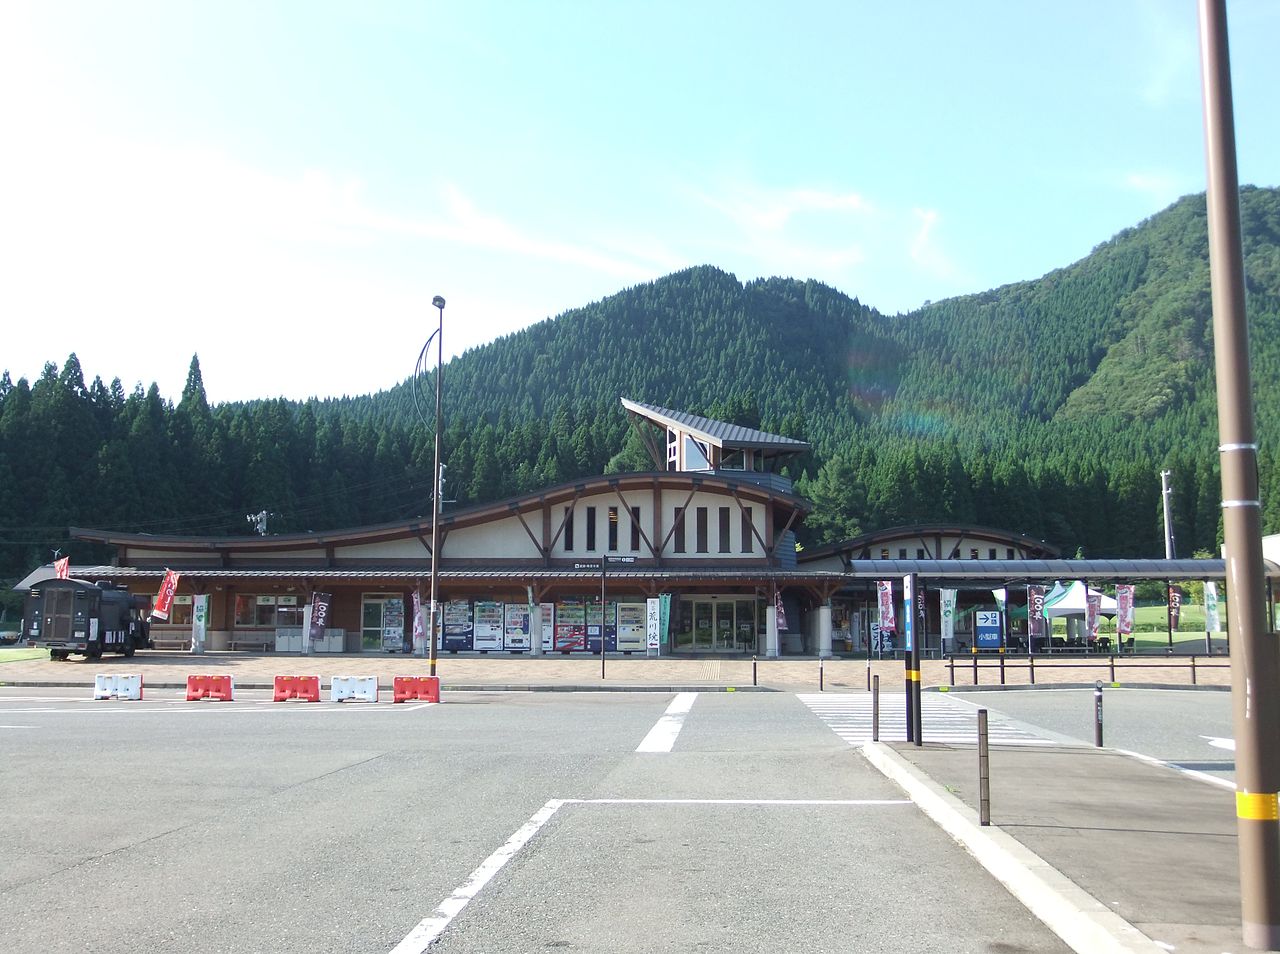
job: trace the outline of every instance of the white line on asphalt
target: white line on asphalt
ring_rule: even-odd
[[[32,729],[36,728],[35,726],[21,725],[0,725],[0,729]]]
[[[666,798],[636,799],[620,798],[594,798],[592,799],[565,799],[565,803],[612,805],[709,805],[798,806],[876,806],[909,805],[913,803],[908,799],[851,799],[845,800],[827,799],[688,799]]]
[[[1113,749],[1116,753],[1137,759],[1147,763],[1167,767],[1192,778],[1234,791],[1237,787],[1234,781],[1183,767],[1174,762],[1170,762],[1140,753],[1121,749]]]
[[[434,915],[423,920],[392,950],[391,954],[423,954],[428,947],[491,879],[538,831],[565,802],[554,799],[549,801],[537,812],[502,846],[474,870],[466,882],[452,893],[436,910]]]
[[[684,723],[685,718],[697,697],[697,693],[678,693],[664,714],[646,736],[635,751],[649,753],[662,753],[671,751]]]
[[[389,954],[424,954],[428,948],[501,869],[509,861],[527,844],[561,807],[568,805],[701,805],[806,806],[871,807],[912,805],[911,799],[822,800],[818,799],[674,799],[569,798],[550,800],[501,846],[474,870],[465,883],[456,889],[436,910],[431,917],[423,919]]]

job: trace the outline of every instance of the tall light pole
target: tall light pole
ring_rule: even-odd
[[[1244,271],[1225,0],[1199,0],[1199,15],[1207,169],[1207,204],[1227,592],[1231,601],[1228,621],[1236,763],[1236,803],[1243,941],[1252,948],[1280,951],[1280,761],[1274,743],[1280,731],[1280,703],[1275,690],[1280,674],[1276,635],[1267,631],[1258,474],[1245,302]]]
[[[439,523],[441,512],[441,440],[442,348],[443,310],[446,303],[442,296],[436,295],[431,302],[438,310],[439,322],[436,334],[437,346],[437,371],[435,383],[435,420],[432,507],[430,600],[431,618],[429,629],[429,676],[435,676],[437,665],[437,644],[439,640],[440,612],[438,605],[439,559]]]

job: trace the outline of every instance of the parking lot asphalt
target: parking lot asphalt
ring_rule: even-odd
[[[1000,877],[1001,862],[987,868],[1035,914],[1045,895],[1026,886],[1043,875],[1050,897],[1080,891],[1073,913],[1053,929],[1077,950],[1168,951],[1221,954],[1243,950],[1233,789],[1113,750],[1061,744],[991,746],[990,757],[992,827],[977,825],[978,770],[974,744],[851,743],[913,798],[950,835],[981,860],[985,852],[1021,861],[1010,879]],[[445,705],[450,693],[469,689],[653,691],[768,691],[810,694],[822,687],[830,697],[863,695],[869,675],[879,676],[882,688],[891,693],[904,683],[902,661],[825,660],[758,660],[753,685],[752,659],[606,658],[602,679],[600,658],[554,657],[440,657],[438,668]],[[217,672],[234,675],[237,687],[270,687],[274,675],[298,674],[375,676],[386,687],[396,675],[424,675],[427,660],[404,656],[303,657],[294,655],[186,654],[141,653],[133,658],[62,662],[30,660],[0,664],[0,686],[90,686],[97,672],[142,672],[148,686],[183,685],[188,674]],[[1176,658],[1125,674],[1125,683],[1188,685],[1187,661]],[[1037,663],[1038,684],[1086,683],[1079,669],[1061,670],[1054,679],[1050,662]],[[944,660],[924,663],[924,683],[947,686],[952,672]],[[1101,923],[1122,923],[1138,929],[1131,935],[1112,929],[1105,949],[1091,933]],[[1212,680],[1226,685],[1228,668],[1199,672],[1199,684]]]

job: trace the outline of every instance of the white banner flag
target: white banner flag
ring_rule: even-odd
[[[1204,582],[1205,604],[1206,632],[1212,633],[1221,631],[1218,596],[1215,582]]]
[[[939,589],[942,646],[944,652],[953,651],[954,633],[955,611],[957,589]]]

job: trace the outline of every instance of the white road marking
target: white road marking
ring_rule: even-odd
[[[796,696],[842,739],[855,747],[872,740],[872,700],[869,694],[800,693]],[[921,701],[924,742],[977,745],[977,709],[955,704],[961,701],[926,694]],[[905,741],[905,694],[880,694],[880,740],[885,741]],[[1040,737],[1006,721],[993,711],[988,722],[989,741],[1003,745],[1043,746],[1056,744],[1051,740]]]
[[[1204,739],[1212,746],[1235,752],[1236,747],[1235,742],[1233,738],[1227,738],[1200,736]]]
[[[502,845],[473,871],[466,881],[438,906],[433,915],[424,919],[392,950],[390,954],[425,954],[428,948],[491,880],[538,832],[561,807],[568,805],[686,805],[731,806],[744,805],[767,806],[873,806],[904,806],[913,804],[910,799],[822,800],[816,799],[683,799],[566,798],[550,800]]]
[[[23,725],[0,725],[0,729],[32,729],[36,728],[35,726]]]
[[[648,753],[663,753],[671,751],[683,725],[684,721],[696,698],[698,693],[678,693],[663,715],[634,751]]]
[[[1148,763],[1167,767],[1192,778],[1234,791],[1237,787],[1234,781],[1195,770],[1182,767],[1176,763],[1163,760],[1141,753],[1120,749],[1113,749],[1119,754],[1134,758]]]
[[[422,954],[476,895],[496,874],[538,831],[565,802],[552,798],[537,812],[502,846],[473,871],[467,881],[453,892],[436,910],[433,916],[424,919],[393,949],[392,954]]]

